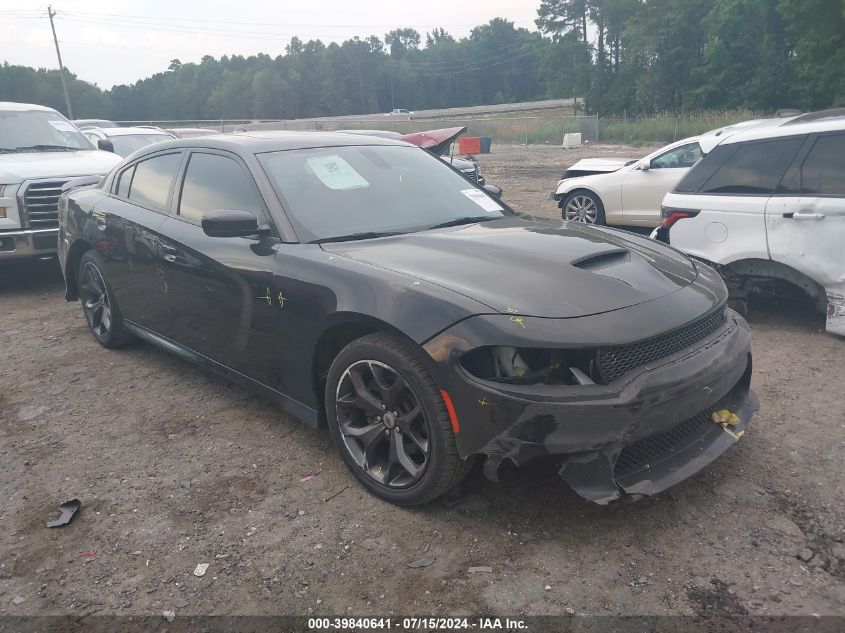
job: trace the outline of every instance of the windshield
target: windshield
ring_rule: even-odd
[[[78,129],[56,112],[33,110],[23,111],[0,111],[0,150],[13,151],[23,151],[29,149],[33,151],[66,150],[90,150],[95,148]]]
[[[378,234],[411,232],[466,219],[481,221],[514,214],[494,198],[468,181],[434,156],[419,148],[399,146],[345,146],[264,153],[258,156],[303,241],[323,240],[348,236],[374,237]]]
[[[138,134],[111,136],[107,137],[112,143],[116,154],[124,157],[139,149],[154,143],[172,139],[169,135],[152,133],[150,134]]]

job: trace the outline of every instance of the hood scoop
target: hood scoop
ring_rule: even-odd
[[[595,271],[617,265],[631,260],[629,250],[619,247],[601,251],[597,253],[592,253],[576,259],[570,262],[570,266],[584,270]]]

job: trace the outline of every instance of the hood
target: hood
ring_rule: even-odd
[[[639,159],[633,158],[592,158],[590,159],[583,159],[570,166],[567,171],[575,170],[580,171],[603,172],[613,172]]]
[[[509,217],[471,225],[354,242],[322,244],[323,248],[331,253],[402,273],[440,285],[487,305],[495,312],[558,318],[577,317],[619,309],[656,299],[674,292],[694,282],[698,274],[690,260],[672,249],[637,236],[629,238],[617,231],[552,220],[548,221]]]
[[[43,152],[0,154],[0,182],[7,183],[17,183],[28,179],[53,178],[88,175],[104,175],[123,159],[114,153],[97,150],[82,150],[73,152]]]
[[[452,165],[456,169],[463,171],[474,171],[478,165],[475,162],[465,159],[447,156],[441,156],[442,160]]]
[[[443,155],[456,138],[466,131],[466,127],[449,128],[432,130],[409,134],[398,137],[398,139],[418,146],[428,150],[438,155]]]

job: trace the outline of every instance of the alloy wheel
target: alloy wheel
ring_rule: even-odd
[[[362,360],[354,363],[345,370],[338,384],[336,395],[337,424],[346,448],[356,463],[368,476],[381,485],[395,489],[409,488],[422,479],[429,462],[431,433],[421,402],[408,383],[393,369],[384,363],[373,360]]]
[[[107,337],[112,325],[112,312],[106,285],[101,272],[91,261],[85,263],[82,272],[82,284],[80,288],[80,292],[82,299],[83,310],[90,327],[97,336],[103,338]]]
[[[565,207],[564,212],[566,220],[592,224],[596,223],[598,216],[598,209],[596,203],[590,196],[582,195],[576,195],[569,199]]]

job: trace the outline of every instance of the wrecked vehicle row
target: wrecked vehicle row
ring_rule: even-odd
[[[534,218],[518,213],[423,150],[390,139],[344,134],[247,133],[162,142],[133,154],[100,183],[71,189],[61,198],[59,252],[69,299],[81,299],[84,316],[97,342],[115,348],[137,337],[255,388],[304,421],[326,427],[351,473],[374,494],[402,506],[429,502],[458,483],[479,456],[492,479],[505,459],[519,465],[538,455],[559,456],[561,477],[585,498],[602,503],[654,494],[692,475],[729,448],[742,435],[758,403],[750,387],[751,362],[750,334],[743,318],[727,307],[728,292],[716,272],[661,244],[616,230]]]
[[[798,291],[810,296],[826,316],[826,331],[845,336],[845,234],[845,108],[802,115],[742,129],[718,143],[663,200],[663,223],[653,236],[717,268],[728,285],[732,305],[744,312],[749,295],[760,292],[788,293]]]

